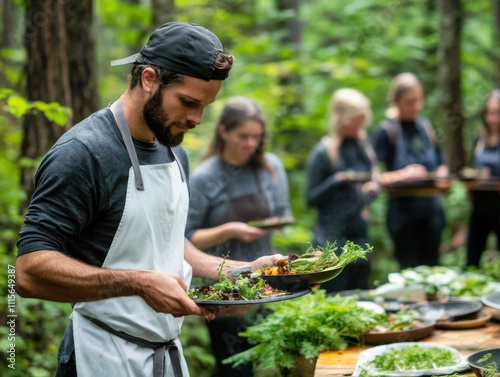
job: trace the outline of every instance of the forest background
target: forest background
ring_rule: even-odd
[[[110,67],[110,61],[139,51],[152,30],[163,23],[174,20],[195,22],[213,30],[236,60],[229,79],[224,84],[217,101],[206,110],[202,124],[186,136],[184,145],[194,168],[212,132],[215,119],[227,98],[240,94],[255,99],[266,111],[270,128],[268,150],[281,156],[288,173],[292,211],[298,222],[273,238],[276,248],[283,253],[304,251],[311,236],[316,213],[305,205],[304,193],[305,183],[304,166],[307,153],[327,130],[327,109],[332,92],[342,87],[353,87],[363,92],[372,102],[373,119],[369,133],[384,116],[389,82],[396,74],[407,71],[415,73],[422,81],[427,97],[423,114],[433,121],[451,170],[455,174],[468,163],[473,136],[479,125],[479,112],[489,92],[498,86],[500,79],[500,0],[354,0],[350,1],[288,0],[1,0],[0,81],[0,281],[7,282],[8,266],[15,263],[15,243],[33,187],[33,173],[44,154],[63,132],[80,120],[119,97],[126,87],[129,67]],[[9,345],[7,337],[8,286],[4,283],[0,300],[0,375],[44,377],[54,374],[58,342],[68,322],[70,305],[17,297],[15,302],[16,324],[16,370],[9,369],[6,362]],[[444,196],[447,224],[442,245],[441,264],[462,266],[464,231],[468,218],[469,204],[466,189],[456,180],[450,192]],[[371,205],[370,242],[374,247],[372,285],[385,282],[389,272],[397,270],[384,223],[386,196],[385,192]],[[214,362],[208,350],[208,337],[200,319],[188,318],[181,337],[193,376],[210,376]]]

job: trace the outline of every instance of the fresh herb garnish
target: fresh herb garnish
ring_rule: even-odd
[[[257,272],[266,275],[298,274],[305,273],[314,273],[332,269],[336,269],[341,268],[360,259],[367,259],[367,255],[374,248],[367,244],[365,249],[359,245],[351,241],[347,241],[341,249],[341,253],[338,257],[336,253],[338,249],[335,242],[326,241],[325,246],[320,246],[316,249],[310,244],[309,248],[302,255],[290,254],[287,259],[279,260],[276,266],[266,266]]]
[[[226,260],[228,256],[226,255],[218,266],[218,270],[219,281],[212,285],[207,285],[193,288],[188,291],[188,296],[195,300],[216,300],[214,301],[226,300],[230,301],[235,300],[252,300],[278,296],[287,294],[287,292],[274,289],[267,284],[259,277],[249,277],[248,274],[240,274],[234,282],[223,273],[223,269],[226,265]]]

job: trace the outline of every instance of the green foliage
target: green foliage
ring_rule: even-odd
[[[0,99],[4,111],[12,115],[16,118],[20,118],[31,111],[39,111],[49,120],[61,126],[65,125],[68,118],[73,114],[70,108],[63,106],[56,102],[47,103],[40,101],[29,101],[13,90],[8,88],[0,88]]]
[[[260,103],[267,114],[270,133],[268,149],[281,157],[288,174],[292,212],[298,221],[281,232],[273,232],[273,245],[282,254],[301,253],[311,239],[317,213],[306,205],[304,167],[308,152],[327,130],[327,109],[332,92],[342,87],[354,87],[369,97],[372,103],[373,121],[369,128],[370,134],[384,115],[387,104],[387,93],[391,77],[403,71],[413,71],[422,80],[426,94],[424,114],[429,117],[438,131],[441,143],[448,137],[442,130],[443,117],[438,108],[439,93],[436,89],[436,57],[438,14],[436,5],[429,1],[359,0],[348,2],[313,0],[301,2],[300,15],[303,33],[301,48],[281,43],[284,32],[278,25],[294,16],[289,12],[278,12],[274,2],[263,0],[243,1],[181,0],[175,2],[177,20],[199,23],[213,30],[236,59],[230,78],[224,83],[218,100],[205,111],[202,125],[187,135],[184,144],[194,167],[213,132],[214,123],[226,98],[236,95],[250,96]],[[0,260],[3,265],[14,262],[15,242],[22,217],[18,208],[25,195],[19,189],[20,167],[37,165],[37,161],[18,158],[22,136],[18,119],[29,111],[40,111],[57,124],[64,125],[69,110],[52,103],[31,102],[12,89],[0,89],[0,190]],[[103,106],[120,96],[126,86],[126,76],[130,67],[109,67],[109,61],[136,53],[155,25],[151,25],[152,10],[148,1],[95,1],[99,56],[100,98]],[[473,2],[463,1],[466,13],[462,42],[463,109],[468,120],[464,129],[466,151],[470,150],[470,140],[479,122],[478,115],[487,94],[496,85],[492,76],[493,39],[490,0],[478,0]],[[55,359],[55,346],[67,321],[67,312],[56,304],[18,300],[19,308],[29,317],[21,325],[19,362],[25,367],[19,374],[25,376],[52,375]],[[384,192],[370,205],[369,241],[372,246],[372,281],[384,282],[388,273],[398,269],[392,254],[392,244],[385,228],[385,213],[387,196]],[[187,318],[182,337],[192,376],[209,376],[214,364],[203,322]],[[450,193],[444,197],[447,224],[442,245],[447,246],[453,236],[467,221],[468,195],[460,184],[454,184]],[[443,255],[442,260],[445,264],[460,264],[464,247]],[[22,72],[0,62],[4,75],[15,83],[23,77]],[[2,55],[20,64],[26,56],[20,49],[1,50]],[[15,375],[1,366],[0,374]],[[54,335],[52,344],[45,336],[49,331]],[[281,85],[286,77],[290,79],[287,85]],[[15,0],[21,7],[25,3]]]
[[[224,362],[238,365],[250,362],[256,367],[264,369],[289,369],[293,367],[295,355],[301,355],[311,361],[316,359],[321,351],[345,349],[349,343],[357,340],[362,333],[367,332],[376,321],[372,312],[357,305],[355,297],[326,296],[325,290],[315,290],[310,294],[297,299],[285,301],[269,306],[273,313],[269,315],[261,322],[246,329],[240,335],[247,338],[254,347],[229,358]]]

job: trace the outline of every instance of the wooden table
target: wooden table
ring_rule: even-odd
[[[464,356],[468,356],[478,350],[500,347],[500,322],[490,320],[487,324],[479,328],[454,330],[435,328],[430,336],[420,341],[427,342],[437,343],[453,347],[460,351]],[[326,376],[351,376],[353,372],[360,353],[370,347],[364,346],[362,347],[349,347],[345,350],[341,351],[329,351],[321,353],[317,361],[315,372],[315,377]]]

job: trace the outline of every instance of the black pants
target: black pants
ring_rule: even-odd
[[[76,363],[75,358],[75,353],[73,352],[69,358],[69,359],[62,362],[59,359],[58,366],[56,372],[55,377],[77,377]]]
[[[388,207],[387,218],[387,227],[394,244],[394,252],[401,269],[415,267],[421,265],[433,266],[439,264],[439,252],[441,237],[445,224],[444,213],[438,198],[428,197],[424,198],[390,198]]]
[[[486,244],[489,236],[492,232],[496,235],[497,243],[497,249],[500,244],[500,220],[499,215],[495,213],[492,215],[478,215],[473,213],[471,216],[468,229],[467,250],[467,256],[466,265],[479,267],[480,259],[482,254],[486,248]]]
[[[338,247],[336,254],[339,255],[342,246],[349,240],[363,247],[368,241],[367,222],[360,216],[353,215],[349,216],[339,216],[320,219],[315,229],[315,235],[312,243],[314,247],[324,246],[327,240],[331,242],[335,242]],[[360,259],[354,263],[348,264],[340,274],[333,279],[321,284],[319,288],[324,289],[329,293],[332,293],[346,290],[365,289],[369,289],[369,279],[371,270],[370,261],[370,256],[368,255],[366,260]]]
[[[244,316],[240,317],[219,317],[212,321],[206,321],[210,336],[213,354],[216,360],[217,373],[213,376],[220,377],[253,377],[253,369],[252,364],[246,364],[234,367],[230,364],[222,364],[223,360],[233,355],[241,352],[252,347],[246,339],[238,336],[238,333],[244,331],[247,327],[259,322],[261,318],[268,314],[268,310],[261,307],[250,312]]]
[[[488,238],[491,233],[495,233],[497,240],[497,247],[500,246],[500,196],[498,192],[494,191],[471,191],[471,205],[472,209],[468,227],[467,250],[467,255],[466,266],[479,266],[481,256],[485,249]]]

